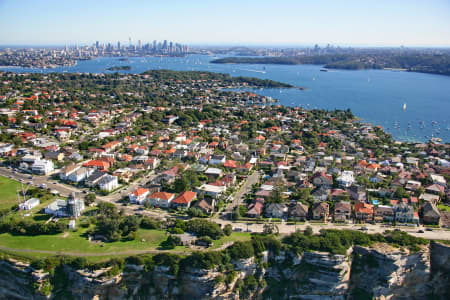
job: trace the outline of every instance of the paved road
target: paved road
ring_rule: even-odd
[[[307,226],[311,226],[314,233],[319,233],[321,229],[348,229],[357,230],[363,226],[368,228],[367,233],[382,233],[386,230],[395,230],[391,226],[390,228],[384,227],[380,224],[369,224],[359,225],[347,224],[346,226],[342,225],[337,225],[330,223],[328,225],[310,224],[309,222],[299,225],[276,224],[281,234],[288,234],[296,231],[297,230],[304,230]],[[410,227],[404,226],[397,228],[410,234],[417,237],[421,237],[432,240],[450,240],[450,231],[441,229],[433,229],[433,231],[426,231],[424,227]],[[239,228],[243,231],[249,230],[251,232],[255,232],[259,233],[263,232],[264,224],[258,224],[251,222],[235,222],[219,219],[214,219],[210,220],[222,225],[231,224],[234,229]],[[425,233],[418,233],[418,229],[422,229]]]
[[[225,212],[229,213],[233,211],[233,209],[237,206],[242,202],[245,195],[246,194],[251,191],[253,184],[257,183],[259,181],[260,177],[260,173],[257,171],[249,175],[244,183],[241,187],[239,191],[236,192],[231,203],[230,203],[225,211]]]

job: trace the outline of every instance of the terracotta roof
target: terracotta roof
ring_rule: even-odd
[[[155,192],[148,197],[152,199],[157,199],[168,200],[172,198],[174,194],[170,193],[162,192]]]
[[[175,203],[182,204],[187,204],[189,203],[196,197],[197,193],[190,191],[186,191],[182,193],[172,201]]]
[[[148,192],[149,192],[149,190],[145,188],[139,188],[135,190],[132,194],[137,197],[142,195]]]

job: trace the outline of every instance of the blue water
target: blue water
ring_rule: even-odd
[[[139,73],[152,69],[191,70],[200,70],[225,73],[229,73],[233,76],[249,76],[280,81],[308,88],[304,91],[293,89],[259,89],[255,91],[261,94],[278,99],[281,104],[289,106],[301,106],[306,108],[343,109],[350,108],[353,113],[367,122],[382,126],[398,140],[409,141],[426,141],[432,136],[441,138],[445,142],[450,142],[450,77],[427,74],[378,70],[347,71],[343,70],[331,70],[327,72],[320,72],[321,67],[313,65],[247,65],[243,64],[235,65],[213,64],[208,62],[216,57],[201,55],[191,55],[183,58],[161,57],[128,58],[128,61],[121,61],[117,58],[100,58],[88,61],[80,61],[76,66],[51,69],[2,68],[0,70],[7,70],[19,72],[81,72],[100,73],[112,66],[130,65],[132,69],[120,73]],[[402,107],[405,102],[407,106],[405,111]]]

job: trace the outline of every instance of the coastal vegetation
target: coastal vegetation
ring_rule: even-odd
[[[131,66],[127,65],[125,66],[115,66],[107,68],[108,71],[128,71],[132,69]]]
[[[430,73],[444,75],[450,75],[450,55],[446,54],[418,54],[414,53],[408,54],[378,54],[374,55],[361,53],[357,54],[338,54],[316,55],[291,56],[271,57],[228,57],[214,60],[210,63],[220,63],[224,64],[228,63],[243,64],[277,64],[294,65],[303,64],[324,65],[325,68],[336,69],[358,70],[367,69],[396,69],[414,72]]]

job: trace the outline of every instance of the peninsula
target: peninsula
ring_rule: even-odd
[[[441,75],[450,75],[450,54],[420,54],[422,53],[393,54],[386,52],[369,53],[359,52],[355,54],[330,54],[322,55],[318,54],[310,55],[288,56],[279,56],[275,57],[271,56],[251,57],[229,57],[212,60],[211,63],[222,64],[275,64],[294,65],[305,64],[322,65],[326,68],[331,69],[359,70],[368,69],[392,69],[413,72],[429,73]]]

